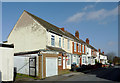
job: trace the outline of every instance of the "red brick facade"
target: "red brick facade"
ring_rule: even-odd
[[[77,54],[80,55],[85,54],[86,50],[85,49],[85,44],[84,47],[84,53],[82,53],[83,48],[82,50],[82,43],[80,48],[80,44],[76,43],[76,51],[74,51],[74,42],[72,42],[72,47],[73,51],[72,49],[73,53],[73,54]],[[79,50],[78,48],[79,45]],[[81,52],[80,50],[81,48]]]
[[[65,58],[65,70],[67,67],[66,60],[66,54],[63,56],[61,52],[60,54],[59,52],[58,57],[61,56],[61,64],[60,66],[58,62],[58,69],[63,70],[63,58],[64,56]]]

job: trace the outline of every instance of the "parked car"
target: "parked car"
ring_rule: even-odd
[[[71,63],[71,71],[75,71],[77,67],[76,68],[76,63],[74,61],[72,65]]]

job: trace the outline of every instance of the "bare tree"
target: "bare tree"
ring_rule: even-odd
[[[115,56],[115,53],[113,52],[108,53],[106,54],[108,58],[108,62],[111,63],[113,63],[113,60]]]

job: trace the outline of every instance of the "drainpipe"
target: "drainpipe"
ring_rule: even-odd
[[[42,56],[42,80],[43,78],[43,54],[41,54],[42,52],[40,50],[38,56]]]

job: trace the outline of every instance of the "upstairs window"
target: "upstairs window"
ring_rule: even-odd
[[[61,38],[59,38],[59,47],[61,47]]]
[[[64,37],[63,39],[63,49],[64,47]]]
[[[74,41],[74,50],[76,53],[76,43]]]
[[[68,38],[68,51],[70,48],[70,40]]]
[[[82,53],[84,53],[84,45],[82,45]]]
[[[81,43],[80,45],[80,54],[81,52]]]
[[[88,50],[87,52],[87,46],[85,46],[85,51],[87,55]]]
[[[51,45],[54,46],[55,46],[55,36],[51,35]]]

